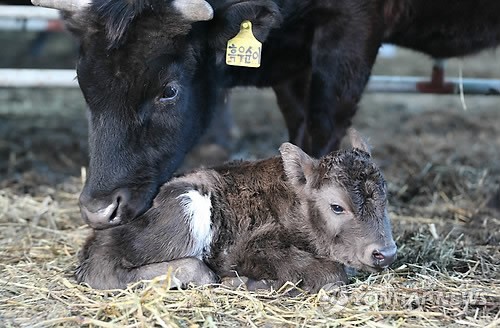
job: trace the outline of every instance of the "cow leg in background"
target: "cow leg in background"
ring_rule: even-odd
[[[228,160],[232,149],[234,145],[234,138],[238,133],[231,114],[228,101],[229,93],[228,89],[221,89],[217,92],[215,110],[211,117],[211,121],[205,133],[195,147],[187,156],[184,161],[184,168],[195,168],[201,165],[206,166],[212,166],[219,165]]]
[[[227,89],[221,89],[217,91],[216,105],[211,122],[204,136],[202,137],[201,142],[207,144],[212,143],[220,146],[227,150],[231,149],[232,142],[231,142],[234,126],[234,122],[230,111],[228,97],[229,97],[229,93]]]
[[[341,28],[344,33],[339,33],[337,20],[324,24],[315,31],[312,49],[312,71],[310,87],[310,102],[308,120],[308,130],[311,137],[312,149],[312,155],[321,156],[339,148],[341,141],[350,125],[363,91],[367,83],[381,42],[382,34],[381,27],[364,25],[347,17],[341,18],[349,23]]]
[[[272,87],[276,95],[278,105],[283,115],[289,134],[289,141],[309,153],[311,152],[310,138],[307,132],[307,126],[306,115],[308,111],[310,80],[310,70],[307,71],[293,79],[292,79]]]

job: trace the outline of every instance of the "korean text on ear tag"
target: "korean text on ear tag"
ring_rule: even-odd
[[[226,52],[226,64],[233,66],[251,67],[256,68],[260,67],[262,43],[257,40],[253,34],[252,29],[252,25],[250,21],[246,20],[241,23],[241,24],[239,33],[233,38],[228,41]]]

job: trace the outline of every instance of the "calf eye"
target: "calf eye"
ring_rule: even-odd
[[[332,205],[331,206],[332,211],[336,214],[341,214],[345,212],[344,208],[343,207],[339,205],[334,204]]]
[[[162,98],[161,96],[160,101],[170,101],[175,100],[178,94],[178,90],[175,86],[171,85],[167,85],[164,90],[163,93]]]

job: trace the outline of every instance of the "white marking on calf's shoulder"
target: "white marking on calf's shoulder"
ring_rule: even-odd
[[[212,206],[211,201],[211,194],[203,195],[198,190],[191,190],[178,196],[180,204],[183,208],[190,226],[193,248],[191,256],[195,256],[201,259],[204,253],[209,252],[210,245],[212,240],[211,219],[211,210]]]

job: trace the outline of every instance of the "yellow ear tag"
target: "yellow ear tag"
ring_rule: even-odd
[[[260,67],[262,43],[257,40],[253,34],[252,29],[252,25],[250,21],[246,20],[241,23],[241,24],[239,33],[233,38],[228,41],[226,52],[226,65],[236,66],[251,67],[256,68]]]

